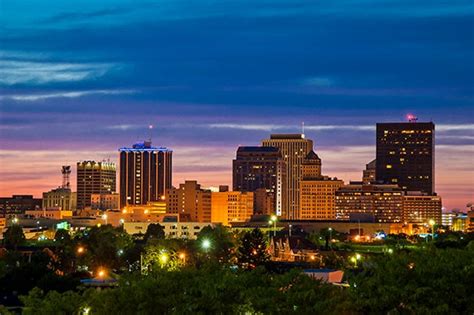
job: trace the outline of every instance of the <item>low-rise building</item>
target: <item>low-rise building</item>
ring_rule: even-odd
[[[253,192],[226,191],[222,192],[212,192],[211,222],[216,223],[220,223],[224,225],[228,225],[232,222],[244,222],[250,219],[253,214],[254,196]]]
[[[442,200],[440,196],[434,195],[430,195],[419,192],[406,192],[403,203],[403,217],[405,222],[414,223],[427,223],[431,220],[434,220],[438,225],[442,223]]]
[[[73,211],[69,210],[63,210],[59,207],[55,208],[53,208],[33,210],[29,210],[25,211],[25,215],[26,217],[39,218],[62,219],[67,218],[71,218],[73,215]]]
[[[74,211],[76,208],[77,200],[77,196],[76,192],[72,192],[70,188],[59,187],[48,192],[43,192],[42,207],[44,209],[53,209],[60,208],[61,210]]]
[[[120,199],[118,193],[110,193],[108,194],[91,194],[91,209],[96,210],[100,210],[119,209],[119,203]]]
[[[180,184],[179,188],[171,188],[166,190],[165,199],[167,203],[167,212],[177,214],[188,217],[188,221],[201,222],[211,222],[211,191],[207,189],[202,189],[200,184],[195,181],[185,181],[185,184]]]
[[[0,197],[0,215],[9,216],[19,215],[24,214],[26,210],[40,209],[42,205],[42,198],[35,198],[31,195],[14,195],[11,197]]]
[[[160,222],[125,222],[123,226],[125,231],[129,234],[145,234],[146,231],[149,225],[153,223],[159,223],[164,229],[165,236],[171,238],[196,239],[200,231],[205,227],[209,226],[213,227],[215,225],[211,223],[193,222],[168,222],[165,218]]]

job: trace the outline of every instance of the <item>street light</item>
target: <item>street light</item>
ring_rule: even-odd
[[[107,225],[107,218],[108,218],[107,214],[104,213],[102,216],[102,218],[105,222],[105,225]]]
[[[164,253],[161,253],[159,257],[160,261],[163,264],[161,265],[165,265],[167,262],[169,258],[167,254],[168,253],[162,252]]]
[[[351,260],[354,264],[357,269],[357,263],[362,257],[358,252],[355,256],[351,257]]]
[[[332,248],[332,242],[331,244],[332,240],[332,229],[333,231],[332,227],[329,227],[328,230],[330,234],[330,238],[329,236],[330,241],[329,243],[331,250]]]
[[[85,249],[83,246],[79,246],[76,251],[77,251],[77,255],[78,253],[79,255],[84,253]]]
[[[279,218],[275,215],[272,215],[269,221],[270,226],[272,223],[273,225],[273,233],[275,238],[276,236],[276,223],[278,219]]]
[[[14,217],[12,220],[12,221],[14,224],[18,224],[19,220],[17,217]]]
[[[183,264],[186,264],[186,254],[184,252],[180,252],[182,253],[179,253],[178,257],[183,261]]]
[[[434,227],[436,223],[433,219],[430,219],[429,222],[428,222],[431,227],[432,241],[434,241]]]
[[[101,268],[101,269],[98,270],[97,275],[99,278],[104,278],[106,276],[106,272],[105,270]]]
[[[206,251],[211,247],[211,243],[209,239],[205,239],[203,240],[201,245],[204,250]]]

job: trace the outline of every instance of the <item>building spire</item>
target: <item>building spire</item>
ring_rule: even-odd
[[[302,134],[304,138],[305,130],[305,124],[303,120],[302,125]]]

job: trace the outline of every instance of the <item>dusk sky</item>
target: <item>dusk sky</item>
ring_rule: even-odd
[[[315,141],[315,150],[323,160],[323,174],[349,180],[361,180],[363,167],[375,157],[375,126],[376,122],[403,121],[409,112],[418,116],[420,121],[433,121],[436,125],[436,190],[442,197],[446,208],[462,208],[474,198],[474,5],[472,1],[345,0],[199,1],[166,0],[160,1],[89,1],[2,0],[0,6],[0,195],[32,194],[37,196],[61,184],[60,165],[75,165],[77,161],[110,159],[117,162],[118,148],[149,137],[148,125],[152,124],[153,145],[173,148],[174,186],[186,179],[196,179],[205,186],[230,185],[232,160],[239,145],[257,145],[272,133],[299,133],[304,120],[306,136]]]

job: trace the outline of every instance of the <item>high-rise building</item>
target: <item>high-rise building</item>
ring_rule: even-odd
[[[224,225],[228,225],[233,222],[244,222],[249,220],[253,214],[254,194],[253,192],[226,191],[224,192],[212,192],[212,212],[211,221],[214,223],[221,223]]]
[[[438,224],[442,224],[442,201],[440,196],[434,196],[423,193],[417,192],[406,192],[404,199],[403,209],[404,217],[404,221],[410,223],[427,223],[431,220],[434,220]]]
[[[276,213],[286,219],[297,219],[300,208],[300,192],[301,166],[304,159],[313,148],[313,141],[305,138],[304,134],[272,134],[270,138],[262,141],[263,146],[268,147],[274,147],[279,148],[285,162],[286,172],[286,179],[283,183],[282,188],[286,193],[286,201],[282,205],[282,213]]]
[[[184,184],[180,184],[179,188],[173,188],[167,189],[165,199],[167,203],[167,213],[177,214],[186,219],[193,222],[211,222],[211,190],[201,188],[197,181],[191,181],[187,180]]]
[[[150,201],[156,201],[160,200],[164,197],[166,190],[172,187],[172,150],[162,147],[151,147],[151,141],[143,141],[145,142],[135,144],[130,148],[124,147],[119,149],[120,163],[120,208],[130,205],[143,205]]]
[[[376,141],[377,145],[376,150],[376,179],[387,184],[395,184],[400,186],[403,190],[410,191],[420,191],[433,195],[435,190],[434,179],[434,170],[435,154],[434,139],[435,125],[431,122],[417,122],[413,119],[411,122],[389,123],[377,123]]]
[[[341,220],[348,220],[352,217],[370,217],[376,222],[385,223],[396,223],[403,222],[403,212],[404,192],[397,185],[377,184],[364,184],[361,182],[353,182],[342,187],[336,191],[336,219]]]
[[[81,210],[87,208],[91,208],[91,194],[109,194],[116,191],[116,164],[108,162],[82,161],[77,163],[77,209]]]
[[[343,181],[336,178],[329,178],[331,177],[321,175],[321,160],[315,152],[311,150],[302,162],[301,169],[300,194],[300,210],[296,219],[303,220],[332,220],[336,218],[335,203],[335,192],[344,185]]]
[[[26,210],[31,210],[40,209],[42,205],[42,198],[35,198],[31,195],[14,195],[11,197],[0,197],[0,217],[2,216],[17,215],[24,214]]]
[[[366,163],[366,168],[367,169],[363,170],[363,177],[362,179],[363,183],[368,184],[372,183],[376,181],[376,161],[375,159],[367,164]]]
[[[282,211],[282,206],[285,202],[286,197],[282,188],[285,180],[285,174],[286,168],[279,149],[275,147],[260,147],[256,146],[250,147],[239,147],[237,151],[236,157],[233,161],[233,191],[254,192],[259,191],[259,199],[254,199],[255,204],[253,209],[257,213],[266,213],[267,200],[263,201],[262,198],[266,199],[271,197],[274,208],[269,212],[280,214]],[[265,193],[261,190],[264,189]]]

